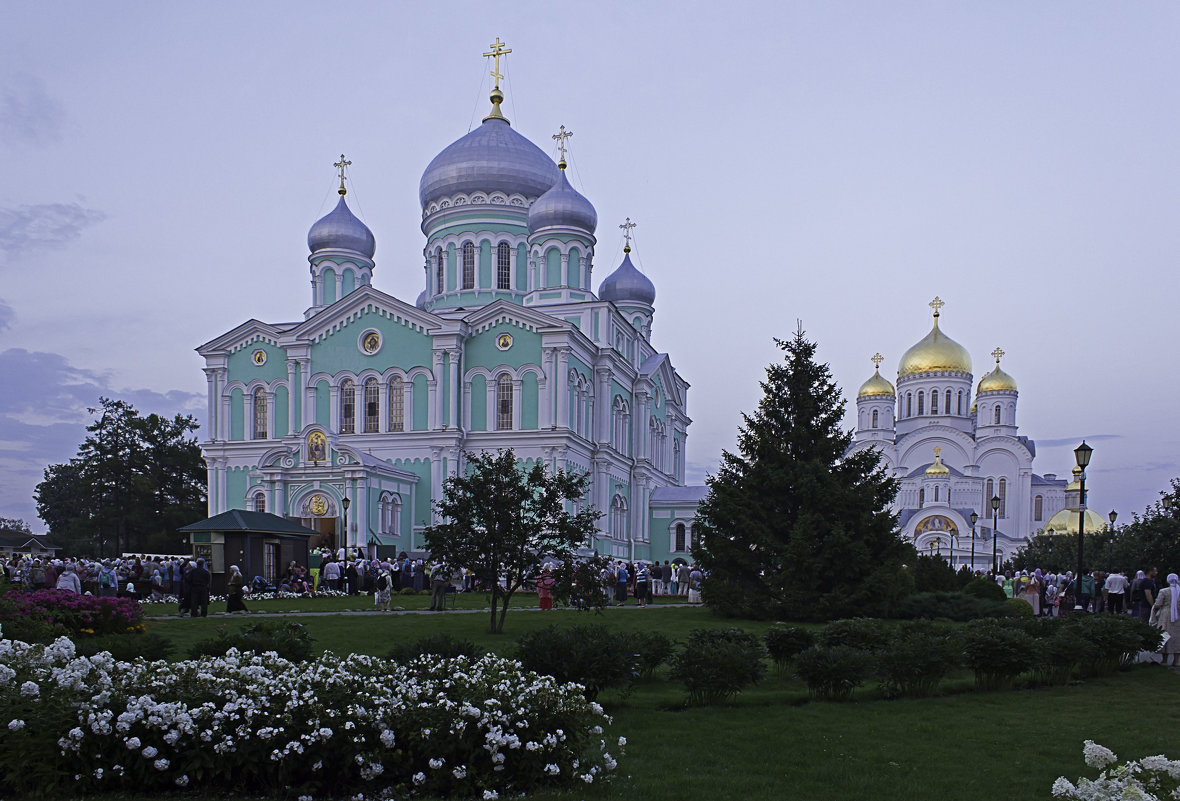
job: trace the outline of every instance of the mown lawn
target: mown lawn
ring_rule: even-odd
[[[534,795],[538,799],[630,799],[682,801],[688,798],[765,799],[964,801],[1047,797],[1054,778],[1064,774],[1072,779],[1087,772],[1081,757],[1082,740],[1094,739],[1128,758],[1163,752],[1180,757],[1180,742],[1170,735],[1169,712],[1180,707],[1180,675],[1156,666],[1140,666],[1109,677],[1061,687],[977,693],[968,674],[952,676],[938,697],[920,700],[882,701],[872,686],[862,688],[851,703],[810,702],[804,684],[772,668],[766,680],[723,707],[684,709],[682,689],[661,672],[626,695],[608,692],[600,700],[615,719],[610,736],[629,740],[616,780],[610,787],[583,787],[571,792]],[[642,610],[630,608],[596,613],[509,611],[505,635],[488,635],[486,614],[300,616],[320,648],[383,655],[393,645],[443,630],[501,654],[512,655],[519,634],[553,623],[564,626],[595,622],[622,629],[656,629],[680,640],[693,628],[735,625],[760,634],[768,624],[718,619],[704,608]],[[217,626],[237,627],[252,618],[152,621],[148,630],[174,640],[180,657],[194,641],[211,635]]]

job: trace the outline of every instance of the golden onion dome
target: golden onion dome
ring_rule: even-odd
[[[861,385],[857,397],[859,398],[874,397],[895,397],[895,390],[893,385],[876,370],[873,376]]]
[[[1080,493],[1081,487],[1080,477],[1082,471],[1080,467],[1075,466],[1072,471],[1073,481],[1068,484],[1066,488],[1066,492],[1075,491],[1079,491]]]
[[[971,373],[972,365],[970,356],[966,349],[941,331],[938,324],[939,310],[944,303],[936,297],[931,306],[935,308],[933,327],[925,337],[906,351],[899,364],[898,378],[924,373],[940,371]]]
[[[977,393],[996,391],[1017,391],[1015,379],[1000,368],[1000,359],[1005,355],[1003,349],[997,348],[991,354],[996,360],[996,368],[984,376],[978,384]]]
[[[1062,509],[1053,515],[1044,525],[1044,530],[1047,534],[1050,528],[1054,534],[1077,534],[1079,525],[1079,509]],[[1092,510],[1088,509],[1085,512],[1085,532],[1090,533],[1101,531],[1108,527],[1110,522]]]
[[[940,455],[941,451],[941,447],[934,447],[935,460],[925,471],[925,475],[945,475],[950,473],[949,468],[942,463]]]

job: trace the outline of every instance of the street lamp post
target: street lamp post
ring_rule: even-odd
[[[343,514],[343,547],[345,551],[346,560],[348,556],[348,516],[348,511],[351,501],[346,495],[342,500]]]
[[[998,578],[997,549],[998,519],[998,513],[1001,503],[1001,501],[998,495],[994,495],[991,499],[990,503],[993,514],[993,527],[992,532],[993,536],[992,563],[992,572],[993,578]]]
[[[1115,522],[1118,515],[1116,510],[1112,510],[1109,514],[1108,517],[1110,521],[1111,529],[1113,534],[1115,527]]]
[[[1075,611],[1082,611],[1081,597],[1084,556],[1084,533],[1086,502],[1085,490],[1086,476],[1085,470],[1090,462],[1093,449],[1083,440],[1082,444],[1074,451],[1077,465],[1080,469],[1079,480],[1080,487],[1079,508],[1078,561],[1077,565],[1075,595]]]
[[[971,571],[973,576],[975,572],[975,548],[976,526],[979,516],[974,510],[970,515],[971,531]]]

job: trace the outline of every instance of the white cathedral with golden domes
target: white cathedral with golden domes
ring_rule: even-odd
[[[988,569],[993,553],[993,512],[991,498],[997,498],[995,548],[1000,562],[1014,555],[1032,535],[1052,527],[1056,532],[1077,531],[1077,488],[1052,474],[1034,474],[1035,442],[1020,434],[1017,423],[1018,390],[1015,380],[1000,368],[1001,349],[991,352],[997,366],[981,378],[973,393],[972,360],[967,350],[939,329],[940,310],[944,303],[935,297],[932,330],[905,352],[899,364],[896,388],[879,373],[881,354],[872,357],[877,369],[860,388],[857,399],[857,421],[853,451],[874,447],[882,453],[882,461],[901,484],[894,505],[900,531],[922,553],[937,553],[949,558],[954,566],[971,564],[973,550],[975,569]],[[1092,532],[1105,524],[1097,515],[1089,511],[1085,527]],[[971,513],[979,515],[972,542]]]

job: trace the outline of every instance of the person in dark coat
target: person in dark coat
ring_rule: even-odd
[[[210,598],[211,575],[205,566],[205,560],[202,558],[197,560],[196,567],[190,570],[188,578],[190,590],[190,598],[189,603],[191,617],[207,617]]]
[[[345,570],[345,576],[347,584],[347,593],[350,595],[357,595],[359,592],[359,577],[355,561],[350,561]]]
[[[178,596],[178,611],[180,616],[184,616],[190,609],[191,593],[191,585],[190,581],[191,571],[196,568],[196,562],[190,561],[187,566],[181,565],[182,574],[179,585]]]

